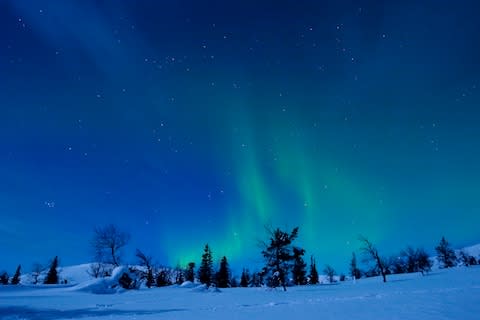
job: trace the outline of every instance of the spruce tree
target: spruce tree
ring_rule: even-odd
[[[204,250],[204,252],[202,256],[202,260],[199,268],[198,275],[198,276],[200,283],[204,284],[208,287],[212,284],[213,276],[213,260],[211,251],[208,244],[206,244]]]
[[[176,269],[175,270],[175,282],[176,284],[181,285],[185,280],[185,270],[184,270],[179,266],[181,265],[177,265]]]
[[[298,236],[298,226],[292,230],[292,233],[284,232],[278,228],[274,230],[272,229],[267,229],[270,237],[268,246],[265,242],[265,247],[262,254],[266,261],[265,272],[264,274],[268,276],[267,282],[270,287],[275,287],[281,285],[286,292],[286,278],[293,265],[294,256],[292,252],[292,243]]]
[[[246,269],[244,268],[241,275],[240,287],[248,287],[250,282],[250,277],[248,269]]]
[[[8,285],[9,281],[9,277],[7,272],[3,272],[2,274],[1,272],[0,279],[0,284],[4,285]]]
[[[148,268],[146,278],[146,285],[149,289],[150,288],[155,284],[155,280],[153,274],[152,268]]]
[[[303,259],[304,253],[305,255],[305,250],[301,248],[294,247],[293,249],[294,263],[292,271],[293,276],[293,280],[296,285],[302,285],[306,284],[306,264]]]
[[[18,265],[18,266],[14,275],[11,280],[11,284],[14,285],[18,285],[20,282],[21,269],[21,265]]]
[[[448,268],[453,267],[456,265],[456,261],[457,259],[454,251],[450,246],[450,245],[447,240],[443,236],[439,244],[435,249],[437,253],[437,257],[439,262],[441,263],[444,268]]]
[[[319,282],[319,277],[318,272],[316,268],[316,262],[313,256],[311,256],[310,273],[309,277],[310,279],[310,284],[318,284]]]
[[[361,274],[360,270],[357,266],[357,261],[356,256],[354,252],[352,252],[352,257],[350,265],[350,276],[351,274],[352,278],[357,279],[361,278]]]
[[[225,256],[221,259],[219,271],[216,276],[217,287],[222,288],[226,288],[230,286],[230,273],[227,259]]]
[[[189,262],[188,265],[187,270],[185,272],[185,280],[187,281],[194,282],[195,274],[195,263],[193,262]]]
[[[56,256],[53,260],[51,264],[50,268],[46,277],[44,281],[44,284],[58,284],[58,275],[57,271],[58,263],[58,257]]]
[[[159,287],[167,286],[171,284],[170,281],[168,272],[165,270],[161,270],[157,275],[156,282],[156,286]]]

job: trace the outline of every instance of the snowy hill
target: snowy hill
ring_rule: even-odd
[[[16,286],[0,286],[0,319],[69,319],[73,318],[90,319],[137,319],[142,320],[165,319],[208,319],[212,320],[230,318],[239,320],[246,319],[291,319],[314,318],[318,319],[392,319],[417,320],[458,319],[469,320],[478,319],[480,308],[478,301],[480,294],[480,266],[455,268],[435,271],[424,277],[418,273],[389,276],[387,283],[382,283],[381,278],[371,278],[345,282],[335,285],[302,286],[289,288],[287,292],[257,288],[238,288],[210,291],[178,286],[127,291],[122,294],[99,295],[83,291],[85,283],[74,287]],[[73,274],[76,269],[69,269]]]
[[[463,248],[464,251],[468,254],[475,257],[475,258],[479,259],[480,257],[480,244],[476,244],[478,245],[475,245]],[[459,251],[461,250],[457,250],[457,254]]]

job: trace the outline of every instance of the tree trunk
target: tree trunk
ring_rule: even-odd
[[[115,250],[112,246],[111,251],[113,264],[116,266],[118,266],[118,263],[115,256]]]

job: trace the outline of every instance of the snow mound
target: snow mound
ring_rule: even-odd
[[[184,282],[178,287],[183,288],[194,288],[198,286],[198,285],[190,281],[186,281]]]
[[[120,278],[125,274],[129,275],[131,274],[129,270],[126,266],[121,266],[114,269],[111,276],[109,277],[94,279],[86,281],[72,288],[72,290],[77,291],[86,292],[96,294],[111,294],[126,291],[119,284]]]
[[[204,284],[200,285],[199,285],[192,289],[191,291],[196,292],[205,292],[216,293],[220,293],[221,291],[221,290],[214,286],[208,287]]]
[[[476,244],[478,245],[475,245],[463,248],[463,252],[464,251],[468,254],[476,258],[478,258],[480,255],[480,244]]]
[[[92,279],[92,277],[89,273],[91,263],[88,263],[84,264],[59,268],[59,274],[62,278],[67,280],[67,283],[76,284],[82,283],[88,281]]]

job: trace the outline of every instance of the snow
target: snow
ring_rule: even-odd
[[[90,319],[141,319],[145,320],[160,319],[269,319],[300,319],[304,317],[319,319],[421,319],[425,320],[452,319],[479,319],[480,311],[480,266],[436,270],[425,277],[420,274],[408,274],[388,276],[388,283],[382,283],[381,278],[372,278],[343,282],[336,285],[325,285],[290,287],[287,292],[257,288],[236,288],[216,290],[206,290],[191,283],[181,286],[123,291],[117,291],[113,294],[94,294],[92,289],[103,280],[88,280],[73,286],[0,286],[0,319]],[[112,281],[122,270],[118,269],[107,282]],[[70,269],[72,274],[80,270],[84,267]]]
[[[475,245],[463,248],[463,252],[464,251],[471,256],[472,256],[476,258],[480,258],[480,244],[477,244]],[[457,254],[461,250],[457,250]]]

